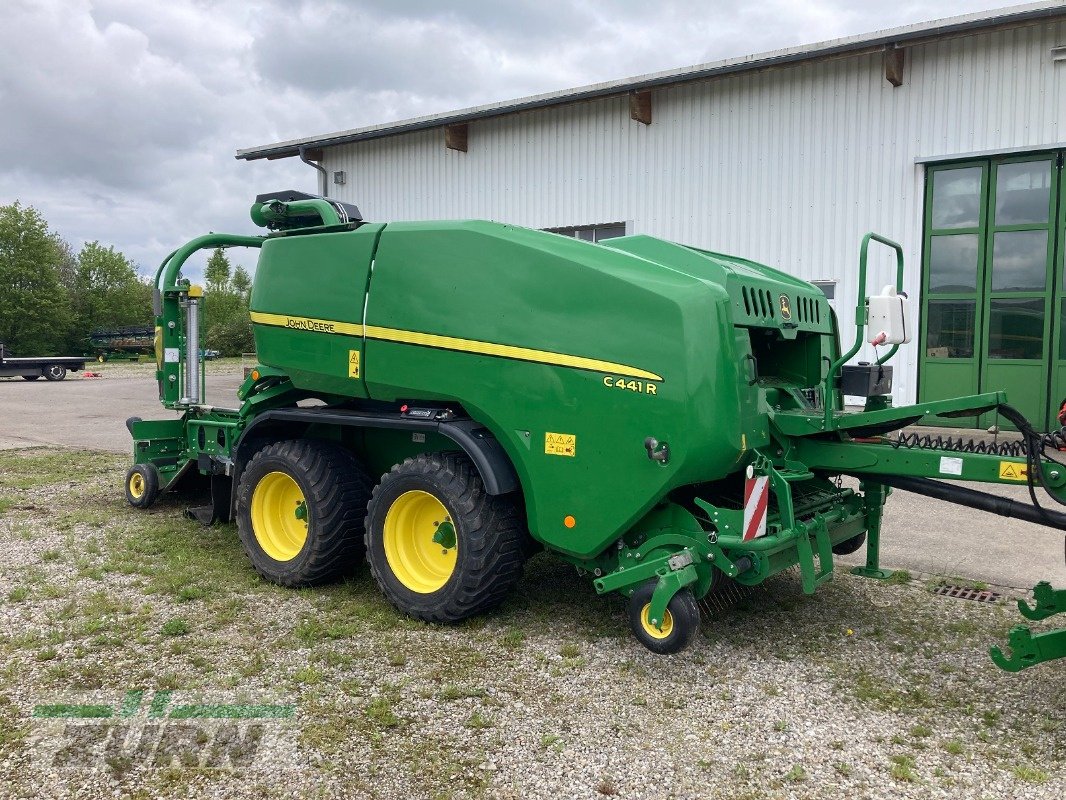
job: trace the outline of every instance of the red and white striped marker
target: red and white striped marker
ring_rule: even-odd
[[[765,535],[766,531],[768,496],[768,476],[754,477],[753,468],[749,465],[747,469],[744,496],[743,541],[748,541]]]

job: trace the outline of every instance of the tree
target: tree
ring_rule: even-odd
[[[71,335],[72,345],[83,349],[85,340],[93,330],[139,325],[149,325],[151,321],[151,287],[139,278],[134,264],[111,246],[104,246],[95,241],[85,244],[78,254],[73,283],[70,289],[72,317]]]
[[[238,265],[234,270],[231,283],[235,291],[246,298],[251,287],[251,278],[248,272],[242,266]]]
[[[205,294],[205,317],[208,326],[205,337],[205,347],[218,350],[224,355],[230,356],[253,350],[254,344],[248,306],[248,293],[252,280],[241,265],[231,270],[230,265],[221,250],[216,250],[205,269],[205,280],[207,287]]]
[[[33,355],[54,353],[61,347],[68,324],[66,294],[60,281],[60,270],[64,255],[56,235],[50,232],[46,222],[36,209],[15,204],[0,207],[0,323],[0,340],[13,351]]]
[[[231,265],[223,249],[219,247],[214,250],[208,261],[204,271],[204,277],[208,289],[212,291],[220,291],[225,289],[230,282],[231,270]]]

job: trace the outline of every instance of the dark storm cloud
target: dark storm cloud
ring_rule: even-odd
[[[0,38],[0,204],[18,200],[38,207],[56,230],[76,245],[95,238],[118,247],[149,270],[178,243],[208,230],[252,231],[246,210],[256,192],[289,186],[307,189],[316,185],[313,171],[294,160],[244,163],[232,159],[237,148],[360,126],[836,37],[994,6],[986,0],[953,0],[931,7],[924,3],[866,4],[833,0],[746,2],[595,2],[471,0],[465,3],[316,0],[168,0],[6,0]]]

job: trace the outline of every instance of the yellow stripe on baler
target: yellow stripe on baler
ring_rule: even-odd
[[[660,382],[664,379],[655,373],[623,364],[591,358],[529,348],[414,331],[288,315],[259,312],[250,312],[251,319],[254,323],[287,328],[287,329],[365,337],[371,339],[524,361],[620,375]]]

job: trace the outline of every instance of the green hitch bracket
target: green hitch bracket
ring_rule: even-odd
[[[1011,654],[1008,658],[997,645],[990,648],[990,657],[997,666],[1009,672],[1017,672],[1042,663],[1066,657],[1066,628],[1033,634],[1028,626],[1019,625],[1012,628],[1007,636]],[[1035,603],[1031,608],[1025,600],[1018,600],[1018,607],[1021,614],[1032,621],[1041,620],[1066,611],[1066,590],[1054,590],[1049,582],[1043,581],[1034,586]]]
[[[1020,613],[1028,619],[1036,621],[1041,620],[1056,614],[1066,612],[1066,589],[1054,590],[1048,581],[1042,581],[1034,587],[1034,597],[1035,603],[1032,608],[1023,600],[1017,600]]]
[[[1033,635],[1028,627],[1019,625],[1012,628],[1008,636],[1008,643],[1013,655],[1009,659],[997,645],[990,648],[990,655],[993,662],[1002,669],[1009,672],[1017,672],[1041,663],[1066,657],[1066,628],[1041,633]]]

